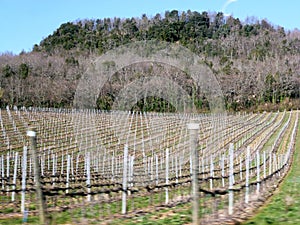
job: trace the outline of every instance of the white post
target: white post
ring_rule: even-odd
[[[114,156],[114,152],[113,155],[111,159],[111,171],[112,175],[111,178],[113,182],[114,180],[114,161],[115,157]]]
[[[177,155],[173,158],[175,158],[175,169],[176,183],[178,183],[178,159]]]
[[[21,198],[21,213],[25,213],[25,198],[26,182],[27,165],[27,146],[24,146],[23,149],[22,172],[22,183],[21,187],[22,191]]]
[[[159,180],[158,171],[158,157],[155,153],[155,158],[156,172],[156,185],[158,185],[158,178]]]
[[[221,163],[222,171],[221,169],[222,177],[222,187],[225,187],[225,182],[224,178],[225,174],[224,165],[225,161],[224,163],[225,158],[224,153],[221,158]]]
[[[183,156],[182,154],[179,158],[179,177],[183,176],[182,175],[182,168],[183,160]]]
[[[133,186],[133,182],[134,170],[134,158],[133,154],[130,158],[129,156],[130,160],[130,176],[131,188]]]
[[[213,184],[214,170],[213,157],[211,154],[210,161],[210,175],[212,178],[210,180],[210,188],[212,191],[213,187]]]
[[[169,150],[167,147],[166,152],[166,171],[165,169],[166,177],[166,185],[170,184],[169,183]],[[165,203],[168,204],[169,200],[168,186],[167,188],[166,186],[165,190],[166,194],[165,192],[166,196],[165,199]]]
[[[77,153],[76,164],[76,168],[75,166],[76,173],[78,173],[79,161],[79,159],[80,153]]]
[[[204,157],[202,154],[201,161],[202,167],[201,165],[202,169],[202,176],[204,180],[205,177],[205,173],[204,175],[205,169],[205,164]]]
[[[61,174],[63,174],[64,170],[64,156],[62,153],[61,164]]]
[[[32,176],[32,157],[30,157],[29,160],[29,176]],[[34,183],[36,180],[35,175],[34,177]]]
[[[91,200],[91,195],[89,194],[91,190],[91,186],[90,188],[91,182],[90,166],[90,152],[87,152],[86,155],[86,174],[87,178],[86,182],[88,195],[87,196],[87,201],[90,202]]]
[[[228,211],[229,215],[232,215],[233,213],[233,191],[231,189],[233,188],[234,180],[234,167],[233,169],[234,163],[234,147],[233,143],[230,143],[229,150],[229,159],[230,163],[229,168],[229,206]]]
[[[72,150],[72,155],[70,160],[72,161],[70,161],[71,163],[70,167],[71,165],[71,173],[74,178],[74,164],[73,163],[74,155]]]
[[[10,155],[8,151],[7,156],[7,165],[6,163],[7,167],[6,174],[7,172],[6,176],[9,181],[9,179],[10,173],[9,175],[10,171]],[[9,190],[9,185],[6,186],[7,190],[8,192]]]
[[[269,155],[269,175],[273,174],[272,173],[272,153],[270,150]]]
[[[50,149],[48,149],[47,159],[48,161],[47,160],[47,164],[48,168],[47,166],[48,172],[50,169]]]
[[[66,188],[66,193],[69,193],[69,189],[68,191],[69,185],[69,179],[70,169],[70,165],[71,159],[70,161],[70,156],[68,153],[67,158],[67,173],[66,182],[66,186],[67,190]]]
[[[250,155],[250,148],[248,145],[247,149],[246,162],[246,185],[245,183],[246,188],[245,199],[245,203],[248,204],[249,200],[249,171]]]
[[[40,163],[41,175],[44,176],[44,163],[45,165],[44,159],[45,159],[41,154],[39,158],[40,158]]]
[[[192,167],[193,169],[193,162],[192,155],[190,155],[190,174],[193,174]]]
[[[277,160],[276,153],[274,153],[273,156],[273,171],[274,173],[277,169]]]
[[[263,176],[265,180],[266,177],[266,153],[264,150],[263,155]]]
[[[260,180],[260,155],[258,150],[256,154],[257,156],[257,194],[259,194],[260,186],[260,182],[259,184]]]
[[[154,175],[153,172],[153,156],[151,156],[150,159],[150,169],[151,183],[153,180]]]
[[[240,157],[240,181],[244,180],[243,179],[242,170],[242,157]]]
[[[52,177],[53,175],[52,182],[53,187],[55,184],[55,172],[56,174],[55,169],[55,155],[56,154],[52,153]]]
[[[122,190],[123,188],[122,195],[122,214],[126,214],[126,210],[127,206],[126,207],[127,201],[126,203],[127,191],[127,179],[128,157],[128,146],[127,143],[124,147],[124,151],[123,166],[123,177]]]
[[[17,175],[18,159],[18,152],[16,152],[15,155],[14,169],[13,180],[13,188],[15,191],[16,187],[16,179]],[[12,195],[12,201],[15,201],[15,193],[13,190]]]
[[[2,189],[4,189],[3,185],[4,185],[3,181],[4,177],[3,172],[4,168],[3,167],[3,163],[2,156],[0,156],[0,169],[1,175],[2,185]]]

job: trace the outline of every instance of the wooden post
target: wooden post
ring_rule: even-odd
[[[187,127],[190,133],[190,152],[192,164],[192,191],[193,201],[192,206],[193,204],[192,215],[193,223],[194,225],[198,225],[199,223],[199,195],[199,182],[198,178],[199,170],[199,155],[197,149],[197,140],[198,136],[199,124],[195,123],[191,123],[187,125]]]
[[[33,159],[34,172],[36,191],[36,195],[39,213],[40,224],[46,224],[46,209],[45,200],[42,191],[40,179],[40,167],[37,155],[36,149],[37,145],[36,138],[36,133],[33,128],[30,128],[27,132],[27,136],[31,137],[30,138],[30,146],[31,152]]]

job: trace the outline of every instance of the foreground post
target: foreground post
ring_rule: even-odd
[[[30,138],[30,145],[31,153],[33,158],[34,166],[34,173],[36,190],[38,209],[39,210],[40,224],[46,224],[45,214],[46,212],[46,208],[44,199],[41,187],[40,176],[40,170],[39,163],[36,151],[37,144],[36,141],[36,132],[32,128],[27,131],[27,136],[31,137]]]
[[[192,196],[193,200],[192,207],[193,205],[192,214],[193,224],[196,225],[200,224],[199,223],[199,214],[198,216],[199,208],[199,182],[198,178],[199,170],[199,155],[197,149],[197,142],[198,136],[199,124],[195,123],[191,123],[187,125],[187,127],[190,132],[190,154],[192,158]]]

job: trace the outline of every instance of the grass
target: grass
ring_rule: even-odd
[[[0,220],[0,225],[8,225],[25,224],[39,224],[39,218],[37,217],[29,217],[25,220],[24,220],[21,218],[16,218],[6,219]]]
[[[298,131],[295,146],[295,150],[292,167],[287,176],[276,192],[264,207],[261,208],[256,215],[246,222],[245,221],[244,225],[253,225],[257,224],[261,225],[270,224],[300,224],[300,126],[298,126]]]
[[[182,205],[179,205],[171,209],[167,209],[161,210],[158,212],[149,213],[147,214],[128,219],[118,219],[111,222],[110,225],[116,225],[120,224],[125,225],[161,225],[166,224],[179,225],[184,224],[191,223],[191,205],[190,203]]]
[[[103,216],[107,218],[112,214],[117,213],[121,211],[121,202],[111,202],[109,203],[104,203],[100,206],[99,204],[74,209],[61,212],[51,213],[52,221],[56,224],[99,224],[102,220]],[[190,203],[189,203],[170,208],[164,209],[150,213],[146,213],[142,215],[127,219],[125,218],[121,218],[119,219],[115,218],[107,224],[182,224],[182,221],[190,222],[191,218]],[[0,219],[0,225],[31,224],[39,224],[39,220],[38,216],[31,216],[33,215],[27,217],[25,223],[22,218],[14,218]],[[149,196],[140,196],[135,198],[132,204],[132,199],[128,198],[128,207],[131,208],[134,203],[134,209],[143,209],[149,205]],[[189,191],[189,187],[182,186],[181,190],[175,189],[170,189],[169,194],[171,197],[174,193],[178,194],[180,192],[187,194]],[[152,196],[153,203],[160,204],[158,203],[164,202],[164,194],[161,200],[161,193],[153,193]]]

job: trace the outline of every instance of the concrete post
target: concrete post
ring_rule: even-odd
[[[199,195],[199,181],[198,177],[199,171],[199,155],[197,149],[197,142],[198,138],[199,124],[197,123],[191,123],[187,125],[187,127],[190,133],[190,152],[192,159],[192,194],[193,200],[192,207],[193,205],[192,214],[193,225],[198,225],[199,223]]]
[[[27,136],[31,137],[30,138],[30,148],[33,159],[34,167],[34,172],[36,191],[36,195],[38,207],[39,212],[40,224],[46,224],[46,209],[45,200],[42,191],[40,179],[41,178],[40,173],[40,168],[36,150],[37,146],[36,137],[36,133],[33,128],[30,128],[27,132]]]

